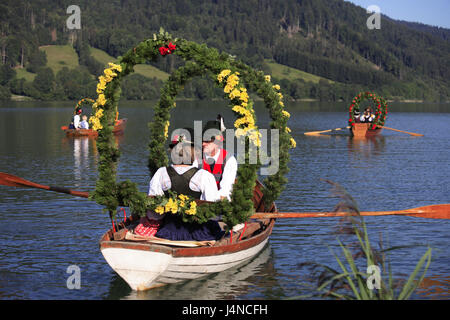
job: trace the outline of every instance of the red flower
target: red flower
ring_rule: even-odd
[[[168,45],[168,48],[170,51],[171,52],[175,51],[176,47],[176,45],[175,45],[170,42]]]
[[[160,54],[164,56],[165,55],[167,54],[169,50],[165,47],[160,47],[159,50]]]

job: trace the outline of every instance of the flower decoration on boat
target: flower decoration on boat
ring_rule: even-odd
[[[217,76],[218,83],[224,85],[224,92],[231,101],[233,106],[232,109],[240,118],[235,121],[234,126],[236,129],[235,133],[236,137],[247,136],[254,146],[261,147],[261,135],[255,123],[255,115],[247,90],[243,85],[239,85],[239,72],[231,73],[230,69],[224,69]]]
[[[117,77],[118,73],[122,72],[122,68],[120,65],[112,63],[108,63],[109,67],[104,70],[104,74],[98,77],[99,81],[97,85],[96,91],[98,95],[97,100],[93,103],[92,107],[93,111],[93,116],[89,117],[89,121],[91,128],[97,131],[103,128],[101,121],[101,117],[103,116],[103,109],[107,101],[105,93],[106,88],[109,83],[112,82],[115,77]],[[116,117],[117,120],[117,114]]]
[[[149,209],[161,215],[165,214],[178,215],[185,222],[192,222],[196,220],[191,216],[195,216],[197,212],[197,204],[194,199],[186,195],[182,194],[177,195],[177,193],[169,190],[169,196],[158,196],[149,198],[149,202],[148,209]]]
[[[369,92],[361,92],[353,98],[351,103],[349,107],[349,122],[348,120],[350,126],[354,126],[356,122],[355,115],[355,111],[360,112],[360,103],[366,100],[371,100],[376,107],[375,118],[372,124],[369,128],[371,130],[375,130],[379,126],[383,126],[386,120],[388,112],[388,108],[386,100],[380,96],[379,96],[374,93]]]
[[[116,182],[118,162],[120,153],[114,142],[111,124],[120,98],[120,83],[125,76],[133,72],[135,65],[148,61],[155,61],[169,52],[183,59],[186,63],[172,72],[161,91],[160,99],[154,108],[153,117],[148,125],[150,130],[148,167],[151,175],[161,167],[169,165],[166,142],[169,135],[170,113],[176,107],[175,102],[176,97],[190,79],[197,76],[210,75],[222,89],[237,117],[235,124],[237,134],[244,135],[250,144],[259,145],[261,136],[257,127],[253,105],[248,91],[253,91],[262,99],[271,119],[270,128],[279,130],[279,170],[274,174],[266,177],[262,182],[263,201],[269,208],[282,192],[287,180],[285,176],[288,171],[289,149],[296,145],[287,126],[289,115],[285,110],[279,85],[272,84],[270,76],[265,76],[263,72],[254,69],[226,53],[221,53],[216,49],[182,39],[174,39],[161,28],[159,34],[154,34],[152,39],[145,40],[121,56],[118,64],[122,71],[113,68],[101,78],[97,88],[98,97],[95,107],[104,111],[98,114],[100,124],[104,129],[99,131],[97,146],[100,157],[98,169],[98,178],[95,191],[91,193],[90,197],[103,207],[114,218],[118,206],[126,206],[137,215],[144,216],[149,209],[159,214],[177,214],[186,222],[204,223],[220,214],[228,228],[248,220],[255,210],[252,199],[260,164],[243,163],[238,167],[237,180],[233,187],[231,198],[209,203],[194,201],[181,195],[175,196],[148,197],[145,192],[140,192],[136,183],[128,180]]]
[[[167,45],[159,47],[159,53],[163,56],[173,53],[176,49],[176,45],[171,42],[170,41]]]

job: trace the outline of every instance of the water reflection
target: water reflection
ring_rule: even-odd
[[[369,159],[376,155],[380,155],[384,152],[385,148],[385,136],[375,136],[373,137],[364,137],[362,138],[348,137],[347,144],[348,151],[350,155],[352,155],[358,159],[362,158]]]
[[[278,287],[276,273],[274,266],[272,250],[269,244],[256,257],[242,264],[225,271],[202,278],[194,280],[185,281],[181,283],[167,285],[142,292],[132,291],[122,278],[115,273],[111,282],[109,292],[106,299],[132,299],[137,300],[174,299],[218,300],[223,299],[234,299],[251,294],[255,294],[255,288],[273,288]],[[264,282],[266,283],[258,285],[258,282]],[[270,285],[265,282],[273,282]]]
[[[73,142],[74,143],[73,147],[74,161],[74,177],[76,181],[82,180],[83,173],[89,171],[89,144],[90,138],[75,138]]]

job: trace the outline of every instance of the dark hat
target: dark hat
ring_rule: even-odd
[[[202,131],[202,140],[205,141],[216,141],[214,140],[224,141],[223,131],[226,129],[223,123],[223,118],[219,113],[216,120],[208,121],[207,122],[204,127]],[[205,137],[205,133],[209,130],[210,130],[207,135]]]
[[[170,148],[173,148],[175,146],[180,142],[189,144],[194,145],[194,141],[193,143],[194,137],[194,130],[191,128],[184,128],[175,130],[176,132],[177,130],[181,131],[180,134],[175,134],[172,139],[171,143],[169,145]],[[189,138],[186,134],[186,130],[189,134],[190,136]]]

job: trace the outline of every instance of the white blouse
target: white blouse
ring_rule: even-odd
[[[201,200],[211,201],[215,201],[220,200],[220,196],[218,192],[217,187],[214,176],[206,170],[200,169],[195,173],[190,181],[189,186],[192,190],[197,192],[201,192]],[[169,190],[171,187],[171,182],[166,167],[160,167],[156,172],[150,182],[148,195],[163,195],[165,191]],[[197,166],[175,166],[171,165],[179,175],[183,174],[192,168]]]
[[[237,161],[234,156],[230,156],[227,160],[225,164],[221,180],[219,184],[220,184],[219,196],[228,198],[228,200],[231,200],[230,196],[232,192],[232,188],[236,178],[237,170]],[[208,156],[204,155],[206,161],[212,157],[217,162],[220,152],[216,152],[215,156],[213,157]]]

